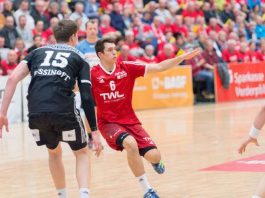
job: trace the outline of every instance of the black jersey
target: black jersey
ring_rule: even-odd
[[[29,113],[51,112],[62,113],[69,113],[75,111],[75,106],[73,90],[77,79],[78,83],[90,83],[90,71],[89,66],[80,52],[71,46],[64,44],[56,44],[39,48],[31,52],[24,60],[27,64],[32,77],[28,90],[28,97],[27,95]]]

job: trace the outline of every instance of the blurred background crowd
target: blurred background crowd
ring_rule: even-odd
[[[1,56],[0,75],[8,75],[29,52],[41,46],[55,43],[52,28],[62,19],[70,19],[76,21],[79,27],[78,36],[80,42],[89,38],[89,30],[86,25],[88,21],[92,21],[96,26],[97,38],[106,37],[113,37],[117,42],[120,60],[133,61],[137,60],[147,63],[158,62],[180,55],[184,52],[199,47],[203,49],[201,55],[184,63],[192,66],[193,78],[207,81],[203,96],[210,99],[214,97],[213,74],[213,68],[217,62],[259,62],[265,60],[265,0],[160,0],[103,0],[99,1],[93,0],[80,0],[76,1],[68,0],[0,0],[0,52]]]

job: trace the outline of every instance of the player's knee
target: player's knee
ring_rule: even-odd
[[[156,149],[153,149],[149,151],[144,155],[144,157],[148,157],[149,158],[153,160],[151,161],[158,162],[161,160],[161,156],[160,152]]]
[[[58,148],[54,149],[49,149],[48,151],[49,155],[49,159],[56,160],[63,158],[62,157],[62,149],[61,148]]]
[[[89,151],[87,147],[84,147],[84,148],[74,151],[75,156],[87,155],[88,156],[89,155]]]
[[[159,162],[161,159],[161,155],[158,151],[154,153],[153,156],[153,160]]]
[[[138,150],[138,146],[136,140],[131,136],[129,136],[125,138],[123,142],[123,145],[126,151],[132,153],[136,153],[140,152]]]

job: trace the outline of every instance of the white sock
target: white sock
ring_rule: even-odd
[[[66,188],[62,188],[64,189],[57,189],[57,194],[59,198],[67,198],[67,195]]]
[[[146,176],[146,174],[142,174],[144,175],[137,177],[139,182],[142,187],[144,191],[144,193],[148,192],[149,189],[151,189],[151,185],[150,187],[148,180]]]
[[[253,196],[251,197],[253,198],[262,198],[262,197],[255,195]]]
[[[90,196],[90,192],[88,188],[80,188],[79,190],[80,194],[80,198],[89,198]]]

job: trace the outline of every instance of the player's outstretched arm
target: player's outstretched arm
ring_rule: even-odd
[[[100,134],[97,128],[95,112],[95,109],[93,104],[93,100],[91,90],[91,86],[85,83],[83,85],[82,82],[79,86],[81,96],[82,106],[84,110],[85,114],[92,132],[91,132],[95,149],[94,148],[95,154],[98,157],[103,149],[100,138]]]
[[[22,80],[24,78],[29,74],[29,70],[27,64],[24,62],[19,63],[19,64],[8,78],[8,80],[6,84],[5,89],[2,105],[0,111],[0,139],[2,136],[2,130],[4,125],[7,132],[9,131],[8,124],[7,114],[8,108],[10,104],[11,100],[13,96],[18,82]]]
[[[259,146],[259,144],[257,140],[260,130],[261,130],[265,123],[265,107],[264,105],[257,115],[255,119],[252,127],[249,133],[249,137],[244,141],[243,142],[240,146],[238,150],[238,151],[241,155],[244,151],[245,153],[246,148],[249,143],[253,143],[258,146]]]
[[[147,69],[147,73],[152,73],[164,71],[169,69],[180,64],[182,61],[190,59],[196,56],[201,53],[201,49],[200,48],[196,48],[196,49],[189,52],[183,54],[174,58],[165,60],[159,63],[155,64],[148,64]]]

